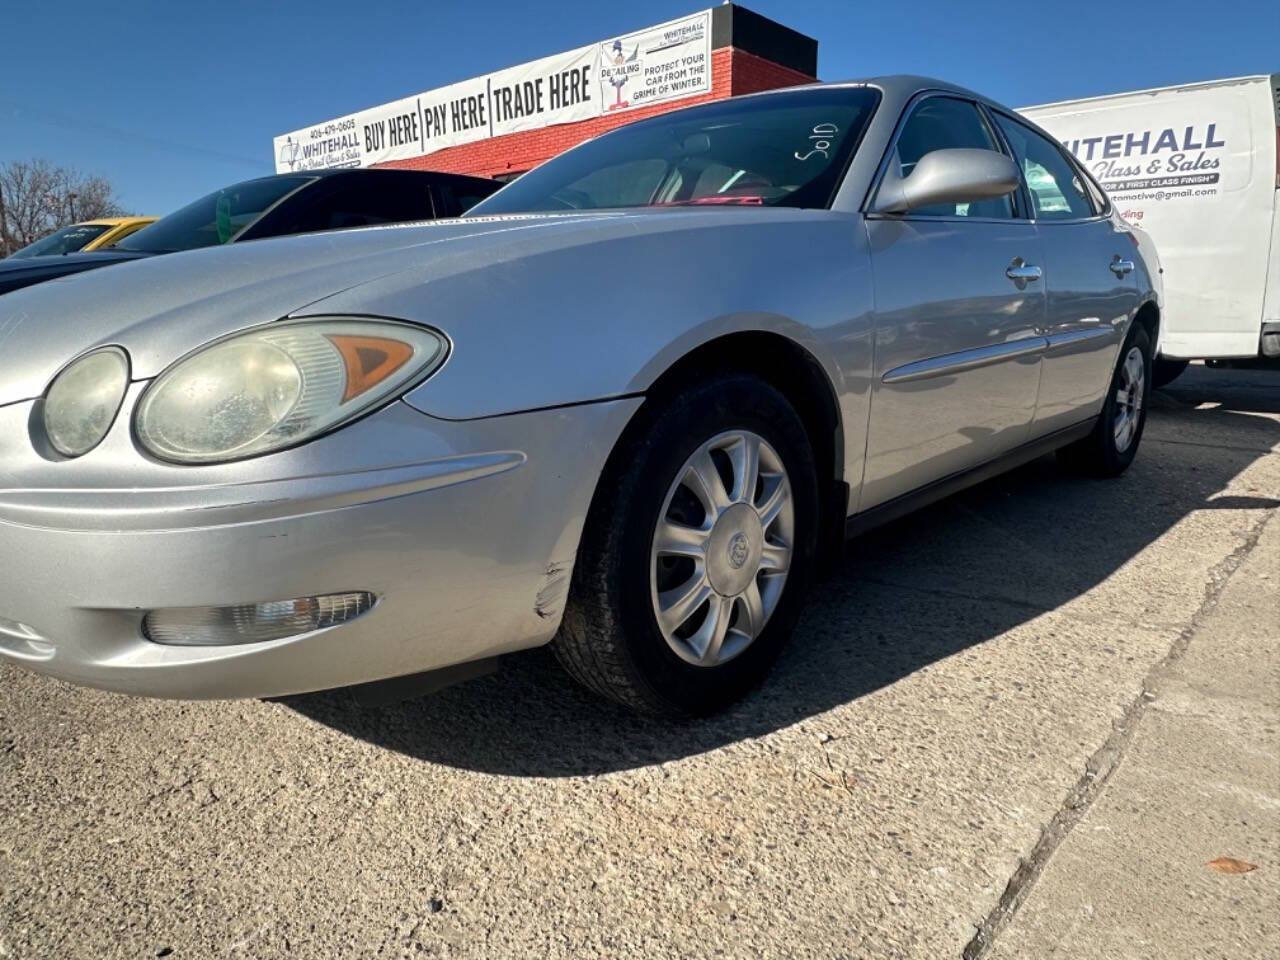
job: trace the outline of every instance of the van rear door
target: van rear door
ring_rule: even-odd
[[[1280,72],[1271,76],[1271,87],[1276,127],[1275,154],[1276,190],[1273,196],[1272,233],[1270,247],[1270,255],[1263,315],[1261,353],[1269,357],[1280,357]]]
[[[1169,358],[1256,357],[1271,264],[1276,196],[1276,126],[1274,90],[1270,77],[1254,77],[1054,104],[1021,111],[1065,143],[1108,192],[1122,216],[1151,234],[1164,269],[1165,309],[1160,352]]]

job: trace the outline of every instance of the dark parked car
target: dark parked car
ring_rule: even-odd
[[[419,221],[458,216],[503,185],[488,179],[426,171],[349,169],[270,176],[244,181],[213,192],[125,238],[108,251],[0,260],[0,294],[47,280],[129,260],[166,253],[276,236],[369,225]]]

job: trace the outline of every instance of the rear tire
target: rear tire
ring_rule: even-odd
[[[671,399],[651,399],[615,449],[602,476],[584,528],[564,619],[551,648],[567,671],[589,689],[643,712],[679,718],[711,713],[740,698],[765,677],[794,628],[813,574],[819,519],[819,500],[815,459],[802,421],[788,400],[770,384],[749,375],[723,374],[699,383]]]
[[[1059,457],[1067,465],[1092,475],[1104,477],[1116,476],[1125,471],[1134,459],[1144,430],[1152,375],[1151,340],[1145,328],[1137,323],[1133,323],[1122,347],[1098,421],[1090,435],[1060,450]]]
[[[1189,364],[1189,360],[1172,360],[1161,357],[1155,359],[1153,366],[1152,389],[1160,388],[1172,382],[1185,372]]]

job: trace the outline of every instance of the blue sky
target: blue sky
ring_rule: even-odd
[[[63,1],[57,4],[15,3],[5,11],[5,63],[0,88],[0,163],[37,156],[111,178],[125,207],[139,213],[164,213],[222,184],[273,171],[271,139],[276,133],[587,43],[706,8],[695,0],[654,0],[638,5],[579,0],[465,3],[312,0],[305,4],[226,2],[212,4]],[[963,84],[1015,105],[1252,73],[1280,71],[1280,1],[1272,0],[1052,3],[814,0],[748,0],[745,6],[819,39],[819,76],[827,80],[890,72],[922,72]]]

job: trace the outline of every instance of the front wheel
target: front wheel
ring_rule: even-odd
[[[1135,322],[1131,327],[1122,348],[1099,418],[1091,434],[1059,451],[1061,459],[1071,466],[1098,476],[1116,476],[1125,471],[1135,457],[1145,425],[1152,366],[1150,338],[1145,328]]]
[[[651,400],[611,457],[587,518],[562,626],[551,646],[566,670],[587,687],[641,711],[673,716],[703,715],[729,704],[763,679],[794,627],[813,571],[818,519],[818,487],[813,453],[802,421],[786,398],[770,385],[751,376],[728,374],[706,380],[670,400]]]

